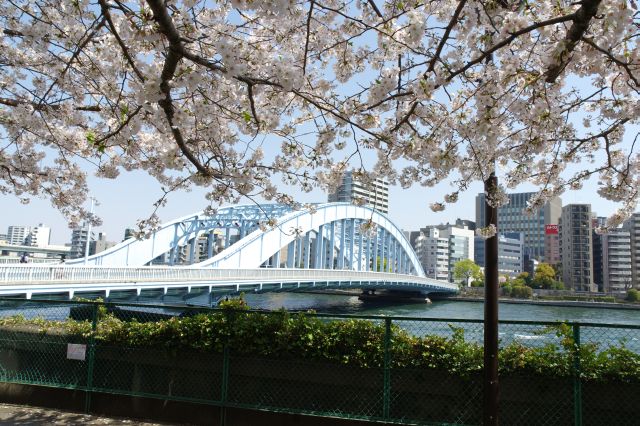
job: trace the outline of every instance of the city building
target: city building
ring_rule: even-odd
[[[97,254],[106,250],[116,245],[118,243],[107,241],[106,234],[101,232],[100,232],[97,239],[93,241],[90,241],[89,251],[89,255]]]
[[[593,232],[592,230],[592,243],[593,245],[592,250],[593,272],[593,281],[599,291],[604,291],[603,261],[603,248],[601,235],[596,233],[595,228],[606,225],[606,217],[596,217],[592,219]]]
[[[609,293],[615,292],[620,293],[626,292],[631,286],[632,279],[631,256],[630,234],[627,230],[618,228],[619,229],[611,229],[605,234],[599,236],[602,242],[602,253],[603,291]]]
[[[570,204],[563,207],[559,226],[560,246],[560,254],[564,287],[574,291],[598,291],[593,281],[592,240],[592,217],[590,204]]]
[[[413,240],[412,245],[421,263],[426,275],[439,280],[454,281],[453,270],[455,263],[464,259],[474,259],[474,231],[468,228],[468,224],[458,223],[453,225],[450,224],[426,227],[410,234],[410,241]]]
[[[631,218],[625,221],[622,227],[629,232],[630,236],[631,255],[632,277],[632,285],[636,288],[640,288],[640,213],[634,213]]]
[[[530,215],[524,211],[529,201],[536,192],[508,194],[509,204],[498,208],[498,229],[501,234],[515,232],[523,234],[524,242],[524,254],[533,259],[549,262],[545,255],[546,245],[546,225],[557,225],[561,214],[562,202],[559,197],[553,198],[537,211]],[[485,226],[485,194],[481,193],[476,196],[476,226],[481,227]]]
[[[94,238],[94,234],[92,231],[89,239],[88,236],[88,230],[85,228],[77,228],[72,230],[71,245],[71,249],[68,257],[72,259],[76,258],[80,258],[85,256],[85,248],[88,240],[93,242]]]
[[[14,225],[8,227],[7,238],[7,242],[12,245],[25,245],[27,238],[31,231],[31,227],[27,226],[18,226]]]
[[[0,242],[8,243],[8,238],[7,234],[0,234]]]
[[[39,247],[43,248],[49,246],[50,242],[51,229],[43,224],[42,223],[35,227],[32,227],[29,233],[25,239],[25,245],[35,247]]]
[[[500,275],[506,275],[513,278],[517,276],[524,271],[524,255],[523,251],[524,243],[524,239],[522,233],[500,233],[498,236],[498,270]],[[474,241],[475,263],[484,268],[485,266],[485,239],[481,237],[476,236]]]
[[[545,242],[544,259],[545,263],[552,265],[558,265],[560,262],[560,251],[559,228],[558,224],[545,224]]]
[[[344,174],[341,184],[338,187],[335,192],[329,194],[328,198],[328,202],[348,202],[352,203],[361,202],[362,205],[369,206],[384,214],[388,213],[389,205],[389,185],[387,181],[383,179],[376,179],[368,183],[363,182],[355,176],[353,171],[349,171]]]

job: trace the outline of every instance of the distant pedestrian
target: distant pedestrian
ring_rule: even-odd
[[[28,255],[25,253],[24,252],[20,258],[19,263],[28,263]]]

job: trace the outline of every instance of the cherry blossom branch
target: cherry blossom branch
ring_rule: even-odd
[[[309,45],[310,33],[310,26],[314,5],[314,0],[311,0],[310,3],[308,15],[306,23],[306,35],[304,52],[303,57],[303,64],[302,69],[303,75],[306,75],[306,70],[308,50]]]
[[[580,39],[594,49],[605,55],[614,63],[624,68],[629,78],[635,83],[636,89],[640,89],[640,83],[633,73],[629,66],[631,63],[624,62],[616,58],[611,52],[604,49],[598,46],[591,38],[583,37]]]
[[[437,60],[438,60],[443,49],[446,43],[453,28],[457,23],[460,15],[465,5],[467,0],[460,0],[456,9],[453,15],[442,36],[434,54],[429,63],[427,69],[424,74],[425,79],[427,74],[433,71]]]
[[[560,42],[558,46],[560,50],[557,54],[558,56],[556,62],[549,66],[546,73],[546,83],[553,83],[568,64],[570,60],[570,56],[578,42],[583,37],[587,30],[591,21],[595,16],[598,10],[601,0],[581,0],[581,6],[573,15],[573,23],[567,33],[565,40]]]
[[[137,77],[143,82],[146,80],[139,70],[129,52],[129,50],[120,36],[117,31],[112,19],[109,9],[109,7],[105,0],[99,0],[99,2],[103,16],[105,17],[109,26],[111,32],[115,38],[121,48],[122,52],[132,68]]]

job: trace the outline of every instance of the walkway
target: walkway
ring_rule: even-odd
[[[41,426],[58,425],[71,425],[75,426],[94,425],[101,425],[114,426],[118,425],[137,426],[153,426],[170,425],[170,423],[155,423],[136,421],[124,418],[117,418],[103,417],[59,410],[36,407],[7,404],[0,404],[0,426],[27,425]]]

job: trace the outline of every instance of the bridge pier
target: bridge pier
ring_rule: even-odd
[[[387,302],[399,303],[397,302],[416,303],[432,303],[428,296],[418,291],[414,292],[389,290],[382,290],[376,293],[376,289],[364,289],[358,299],[364,302],[382,303]]]

